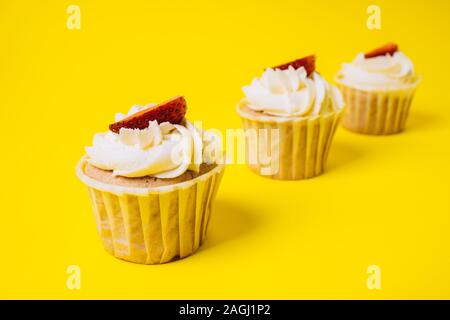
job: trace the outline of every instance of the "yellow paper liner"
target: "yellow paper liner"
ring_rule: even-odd
[[[340,87],[344,100],[348,107],[343,119],[343,126],[352,131],[359,133],[373,135],[386,135],[398,133],[404,130],[409,113],[410,108],[417,84],[413,84],[404,89],[383,91],[370,91],[362,90],[350,87],[340,83]]]
[[[192,180],[168,186],[153,188],[132,188],[105,184],[83,174],[86,161],[83,157],[77,167],[77,175],[87,186],[92,201],[97,229],[105,249],[115,257],[128,261],[145,264],[157,264],[164,263],[188,256],[197,250],[204,240],[213,204],[224,170],[224,166],[220,165],[208,172]]]
[[[257,139],[251,139],[246,135],[247,153],[247,164],[251,170],[260,175],[275,179],[286,180],[297,180],[311,178],[323,173],[326,165],[329,150],[335,133],[343,114],[343,109],[332,113],[306,118],[279,118],[264,116],[255,116],[242,110],[242,104],[239,104],[237,110],[242,119],[244,130],[251,129],[256,129],[257,135]],[[268,159],[273,159],[269,162],[260,161],[261,157],[256,161],[249,161],[249,150],[256,149],[258,153],[266,155]],[[261,135],[265,132],[258,129],[278,129],[279,135],[279,145],[271,145],[271,131],[267,130],[263,138]],[[270,167],[274,169],[271,174],[267,174],[263,171]],[[278,165],[272,160],[276,158],[276,153],[279,153]]]

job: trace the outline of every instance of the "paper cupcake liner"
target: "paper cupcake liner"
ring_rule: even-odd
[[[343,119],[343,126],[352,131],[364,134],[379,135],[386,135],[398,133],[404,130],[411,104],[415,91],[417,85],[412,85],[409,87],[401,90],[383,91],[366,91],[349,87],[344,85],[340,85],[341,92],[348,107]]]
[[[242,111],[238,105],[238,112],[241,116],[246,134],[246,157],[247,163],[251,170],[260,175],[282,180],[295,180],[311,178],[320,175],[324,171],[331,143],[343,113],[342,109],[337,112],[309,118],[298,118],[294,120],[283,118],[263,117],[254,117]],[[278,129],[279,139],[273,139],[279,143],[272,143],[272,131],[259,129]],[[249,138],[248,129],[255,129],[257,138]],[[257,150],[258,156],[250,159],[253,150]]]
[[[92,202],[97,229],[105,249],[115,257],[132,262],[146,264],[157,264],[164,263],[188,256],[197,250],[205,238],[213,204],[223,173],[224,166],[219,165],[211,171],[191,180],[182,183],[156,188],[133,188],[104,184],[85,175],[82,171],[86,163],[83,158],[77,168],[77,173],[80,179],[87,185]]]

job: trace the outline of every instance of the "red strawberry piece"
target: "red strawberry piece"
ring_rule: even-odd
[[[308,76],[314,72],[315,70],[315,59],[316,61],[315,55],[311,55],[306,57],[292,61],[291,62],[280,65],[273,68],[274,69],[286,70],[287,69],[291,66],[295,69],[299,69],[300,67],[304,67],[306,71]]]
[[[169,122],[173,124],[179,124],[183,119],[187,108],[185,99],[181,96],[178,96],[160,104],[138,112],[127,117],[115,123],[110,124],[109,128],[112,132],[119,133],[121,128],[140,129],[144,129],[148,127],[149,121],[155,120],[159,123],[165,122]]]
[[[373,58],[375,57],[387,55],[387,54],[392,55],[399,50],[397,44],[393,43],[389,43],[381,47],[366,53],[365,54],[365,58]]]

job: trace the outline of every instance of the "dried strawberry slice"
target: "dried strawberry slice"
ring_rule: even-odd
[[[365,58],[373,58],[375,57],[387,55],[387,54],[392,55],[399,50],[397,44],[393,43],[389,43],[379,48],[373,50],[369,52],[365,53]]]
[[[140,129],[144,129],[148,127],[149,121],[155,120],[159,123],[165,122],[169,122],[173,124],[179,124],[183,119],[185,115],[187,107],[184,97],[179,96],[160,104],[140,111],[110,125],[109,128],[112,132],[118,133],[121,128]]]
[[[300,67],[304,67],[306,71],[308,76],[314,72],[315,70],[315,59],[316,61],[315,55],[311,55],[306,57],[292,61],[291,62],[280,65],[273,68],[274,69],[286,70],[287,69],[291,66],[295,69],[299,69]]]

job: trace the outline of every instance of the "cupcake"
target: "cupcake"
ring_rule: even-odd
[[[135,106],[125,115],[121,114],[116,115],[116,122],[110,125],[108,132],[95,134],[92,146],[86,148],[86,155],[81,158],[76,170],[78,176],[87,187],[92,201],[97,228],[104,247],[109,253],[118,258],[136,263],[151,264],[165,263],[188,256],[198,249],[204,239],[210,218],[212,207],[224,169],[221,159],[221,142],[219,137],[211,132],[198,128],[185,118],[186,104],[184,97],[177,97],[159,105]]]
[[[319,73],[315,72],[315,56],[309,56],[272,68],[267,68],[259,78],[255,78],[250,85],[243,87],[245,98],[240,101],[237,107],[237,111],[243,122],[246,138],[246,161],[251,170],[260,175],[283,180],[293,180],[310,178],[321,174],[324,170],[331,143],[336,129],[343,113],[343,101],[339,90],[324,79]]]
[[[361,53],[350,63],[344,63],[336,78],[343,94],[344,100],[348,106],[343,121],[344,127],[352,131],[365,134],[380,135],[385,135],[398,133],[404,130],[410,107],[416,88],[420,81],[420,77],[415,74],[413,65],[409,58],[399,51],[397,44],[389,44],[367,53]]]

